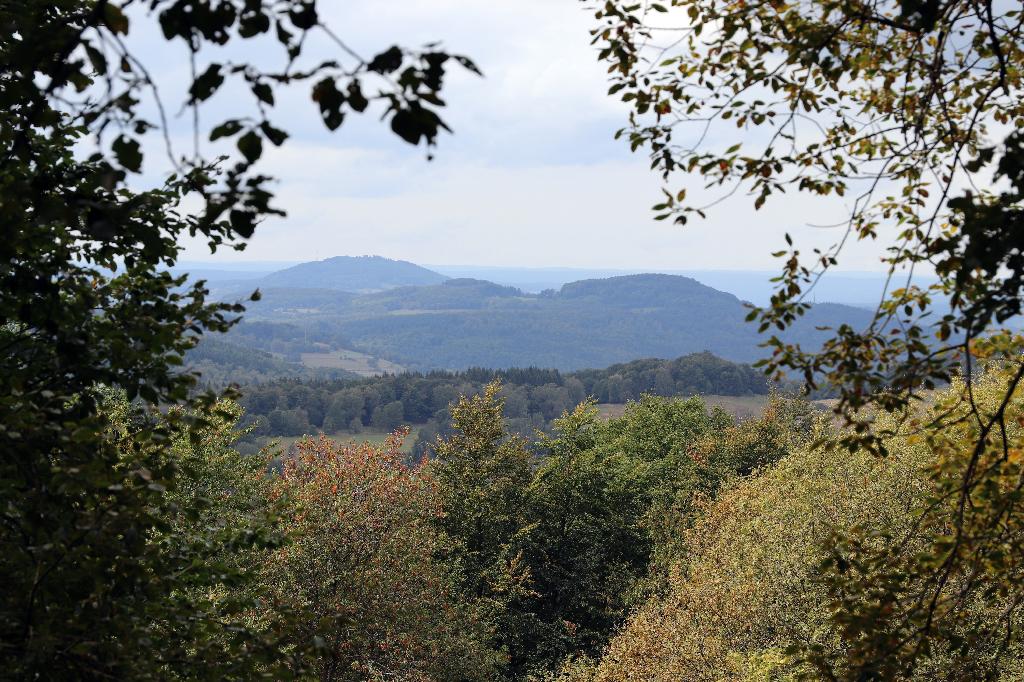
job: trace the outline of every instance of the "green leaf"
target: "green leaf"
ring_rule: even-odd
[[[250,12],[244,12],[241,17],[239,23],[239,35],[244,38],[250,38],[268,31],[270,27],[270,19],[268,15],[258,10]]]
[[[95,72],[101,75],[106,74],[108,67],[106,57],[98,50],[89,43],[84,43],[84,47]]]
[[[317,83],[312,90],[312,99],[318,103],[325,125],[331,130],[337,129],[344,120],[344,112],[340,109],[345,102],[345,96],[338,90],[334,78],[326,77]]]
[[[288,12],[294,26],[299,29],[306,30],[310,29],[318,23],[318,16],[314,2],[303,2],[298,9],[294,9]]]
[[[410,144],[418,144],[424,133],[422,127],[417,119],[417,117],[407,110],[396,111],[391,121],[391,128],[397,135]]]
[[[242,130],[242,125],[240,121],[236,119],[232,119],[224,122],[214,128],[211,132],[209,137],[210,141],[214,141],[223,137],[229,137],[235,135]]]
[[[483,76],[482,72],[475,63],[466,57],[459,55],[454,55],[453,58],[462,66],[476,75]]]
[[[238,139],[237,145],[238,149],[249,163],[253,163],[261,157],[262,153],[262,140],[259,135],[255,130],[251,130]]]
[[[135,139],[126,137],[122,135],[117,138],[112,145],[112,150],[118,162],[123,168],[136,173],[141,171],[141,166],[143,158],[140,148],[139,142]]]
[[[397,46],[393,46],[374,57],[367,66],[368,69],[377,73],[384,74],[392,73],[401,67],[403,60],[403,54],[401,49]]]
[[[255,229],[255,216],[251,212],[232,209],[229,213],[229,220],[232,230],[244,238],[251,237]]]
[[[199,76],[195,79],[191,86],[189,91],[192,102],[204,101],[214,94],[224,81],[224,77],[221,71],[221,64],[213,63]]]
[[[361,89],[360,84],[357,80],[353,80],[349,85],[348,90],[348,95],[347,100],[350,107],[355,111],[361,113],[367,109],[369,102],[363,94]]]
[[[112,3],[107,3],[104,7],[104,23],[113,33],[126,35],[129,30],[129,20],[123,12],[120,7]]]
[[[276,146],[280,146],[288,138],[288,134],[284,131],[276,128],[267,122],[261,122],[260,128],[266,138],[272,142]]]
[[[259,100],[265,103],[272,105],[274,104],[274,98],[273,91],[269,84],[262,82],[257,82],[252,85],[252,91]]]

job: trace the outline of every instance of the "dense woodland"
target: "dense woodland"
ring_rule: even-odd
[[[271,636],[300,649],[319,639],[314,657],[299,664],[286,658],[266,664],[269,670],[300,672],[304,664],[323,679],[429,679],[526,680],[556,673],[567,663],[598,656],[633,610],[667,589],[671,568],[684,543],[683,532],[705,502],[807,443],[816,422],[816,411],[797,401],[775,399],[763,418],[737,424],[721,410],[708,410],[700,399],[645,398],[632,404],[621,418],[603,422],[587,402],[561,415],[543,438],[524,439],[507,431],[500,383],[494,381],[473,397],[456,399],[451,408],[451,435],[437,441],[433,459],[410,467],[397,449],[402,432],[385,446],[341,446],[325,438],[304,440],[276,476],[266,477],[266,457],[239,455],[234,448],[239,408],[222,403],[222,420],[175,440],[175,451],[189,473],[173,500],[185,509],[188,497],[212,500],[199,518],[178,517],[171,506],[163,543],[187,534],[204,535],[225,561],[244,568],[245,579],[209,605],[262,636]],[[217,538],[248,529],[268,534],[268,547],[235,552]],[[125,429],[123,399],[109,397],[114,429]],[[239,594],[262,606],[239,609]]]
[[[481,393],[486,383],[501,379],[505,416],[513,432],[529,436],[535,429],[548,427],[554,419],[589,397],[600,403],[622,403],[640,399],[643,395],[682,396],[717,394],[736,396],[768,394],[769,385],[764,376],[749,366],[728,362],[706,352],[669,360],[639,360],[599,370],[586,370],[564,374],[556,370],[532,368],[500,370],[474,369],[458,372],[404,373],[373,378],[311,381],[290,379],[243,386],[240,402],[246,413],[241,423],[248,428],[243,449],[251,450],[261,436],[299,436],[307,434],[357,434],[365,430],[390,431],[404,425],[421,425],[414,450],[422,455],[438,433],[445,431],[450,419],[449,405],[459,396]]]
[[[173,447],[186,475],[166,510],[167,526],[153,541],[172,542],[198,537],[241,573],[227,593],[214,593],[207,607],[258,639],[266,637],[282,649],[252,669],[283,676],[310,674],[325,680],[403,679],[592,682],[637,679],[670,682],[708,679],[787,680],[815,674],[811,658],[822,653],[842,676],[842,653],[854,636],[829,618],[837,600],[863,600],[852,607],[869,606],[872,596],[839,593],[830,577],[828,535],[838,527],[884,543],[912,537],[914,524],[942,525],[955,508],[939,505],[920,517],[913,509],[939,491],[926,466],[942,444],[907,438],[894,441],[890,458],[813,446],[837,428],[829,417],[803,400],[773,396],[761,417],[738,422],[720,409],[708,409],[701,400],[647,396],[629,404],[622,417],[602,420],[588,401],[560,414],[547,432],[527,438],[510,432],[501,382],[494,379],[479,393],[453,401],[448,432],[434,441],[430,457],[412,465],[401,451],[402,428],[384,445],[339,444],[326,437],[306,438],[281,461],[274,452],[245,456],[236,449],[241,408],[222,402],[220,420],[178,438]],[[998,660],[998,680],[1019,680],[1022,650],[994,635],[982,650],[937,649],[924,655],[910,680],[979,679]],[[996,599],[971,607],[970,621],[997,627],[1004,601]],[[996,401],[1004,374],[996,368],[978,383],[979,401]],[[236,551],[223,537],[238,532],[264,533],[267,544]],[[106,401],[116,430],[126,429],[124,399],[111,394]],[[196,519],[176,512],[200,497],[210,502]],[[920,410],[941,410],[955,387]],[[946,435],[949,445],[971,436],[968,427]],[[541,381],[545,372],[525,371],[520,378]],[[1024,403],[1013,402],[1012,414],[1024,413]]]
[[[368,292],[270,288],[266,297],[226,298],[174,269],[186,241],[242,251],[266,219],[285,216],[260,158],[290,139],[276,102],[307,103],[329,131],[364,113],[431,156],[448,126],[443,117],[448,72],[483,75],[473,61],[436,43],[355,51],[360,26],[327,27],[316,0],[54,0],[0,4],[0,213],[10,228],[0,247],[0,677],[19,680],[280,680],[440,682],[835,682],[1024,680],[1024,340],[1007,323],[1024,313],[1024,28],[1018,6],[986,0],[586,1],[598,57],[629,116],[619,136],[646,153],[665,186],[655,217],[684,225],[726,202],[750,200],[756,210],[784,195],[829,204],[841,215],[834,247],[801,247],[787,234],[770,304],[756,309],[688,279],[649,275],[577,282],[535,296],[487,282],[462,280]],[[891,284],[871,311],[814,304],[814,287],[856,242],[882,243]],[[424,371],[367,379],[311,377],[293,361],[307,348],[362,350]],[[768,391],[760,370],[774,383],[789,379],[836,397],[828,414],[799,398],[772,392],[762,414],[742,421],[683,393]],[[385,444],[307,436],[291,450],[244,448],[258,430],[347,432],[395,426]],[[422,421],[423,458],[406,456],[404,423]],[[603,419],[590,397],[627,402],[621,415]],[[165,64],[133,50],[142,39],[168,49]],[[178,67],[184,81],[156,83],[157,66]],[[627,362],[709,349],[748,368],[707,355]],[[556,369],[488,370],[523,363]],[[220,388],[244,379],[243,393]]]

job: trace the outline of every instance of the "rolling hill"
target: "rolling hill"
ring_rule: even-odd
[[[762,356],[756,327],[743,321],[749,309],[733,295],[718,291],[687,277],[649,274],[586,280],[567,284],[559,290],[533,294],[481,280],[455,279],[428,286],[403,287],[361,295],[319,290],[265,288],[265,299],[250,306],[245,322],[230,334],[236,342],[297,359],[303,354],[352,349],[417,370],[539,366],[567,371],[615,364],[645,357],[676,357],[705,350],[735,362],[750,362]],[[786,333],[787,339],[816,347],[830,335],[815,327],[868,323],[870,311],[836,304],[819,304]]]
[[[337,256],[331,258],[299,264],[267,275],[256,282],[262,288],[311,288],[363,293],[380,291],[405,286],[420,286],[438,284],[449,278],[407,261],[389,259],[378,256]]]
[[[256,384],[279,379],[329,379],[357,378],[360,374],[335,367],[310,367],[283,359],[265,351],[232,343],[222,337],[207,335],[202,338],[197,346],[185,355],[185,370],[200,372],[202,385],[220,387],[232,384]]]

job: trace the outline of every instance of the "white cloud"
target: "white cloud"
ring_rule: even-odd
[[[654,221],[650,206],[660,200],[660,179],[648,170],[645,156],[632,154],[611,135],[626,120],[623,105],[608,97],[605,68],[597,62],[588,31],[593,18],[574,0],[394,0],[388,3],[365,1],[324,4],[328,22],[356,49],[367,55],[397,42],[413,46],[442,38],[447,49],[474,57],[487,76],[483,80],[455,71],[448,84],[449,120],[457,134],[443,139],[434,162],[426,163],[423,150],[403,145],[372,117],[349,120],[335,136],[323,132],[305,92],[283,100],[275,118],[294,134],[285,148],[268,154],[264,169],[279,178],[278,203],[289,211],[289,217],[262,225],[241,258],[265,260],[305,260],[343,254],[378,254],[421,262],[537,266],[616,267],[646,269],[722,268],[775,269],[770,253],[781,248],[783,231],[791,230],[803,245],[828,246],[837,233],[799,227],[809,222],[834,222],[842,206],[817,204],[803,197],[787,197],[755,213],[748,198],[738,197],[717,207],[708,221],[683,229]],[[870,244],[847,254],[846,267],[877,269],[878,248]],[[209,258],[206,247],[189,248],[186,258]]]
[[[764,269],[776,266],[768,254],[783,246],[783,233],[791,231],[802,245],[827,246],[840,235],[837,231],[804,227],[811,218],[827,218],[835,209],[797,196],[780,200],[755,213],[747,200],[722,205],[705,221],[698,221],[683,229],[654,219],[649,206],[659,200],[658,179],[649,172],[642,158],[630,157],[588,164],[498,165],[442,157],[432,163],[378,150],[291,146],[271,153],[267,161],[285,181],[279,187],[278,202],[290,211],[286,220],[273,219],[262,225],[242,257],[260,260],[308,260],[343,254],[377,254],[419,262],[658,269]],[[848,268],[877,269],[876,246],[851,249],[845,262]],[[203,257],[202,249],[190,252],[189,257]]]

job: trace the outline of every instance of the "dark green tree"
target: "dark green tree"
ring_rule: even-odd
[[[886,604],[893,614],[883,621],[870,612],[836,608],[837,617],[854,633],[845,678],[875,679],[913,673],[917,660],[934,647],[970,647],[1008,634],[1020,620],[1024,589],[1005,556],[1021,539],[1015,532],[1024,480],[1007,487],[1001,481],[1013,459],[1007,410],[1024,377],[1023,342],[1011,322],[1024,306],[1024,138],[1019,131],[1024,124],[1024,32],[1019,5],[980,0],[815,0],[752,2],[741,0],[674,0],[658,3],[612,0],[598,4],[594,40],[613,77],[610,90],[633,108],[624,134],[634,150],[645,148],[668,184],[679,173],[691,174],[710,193],[705,200],[677,185],[666,187],[657,218],[685,223],[727,198],[749,195],[755,209],[787,192],[836,198],[838,235],[833,246],[808,253],[788,239],[777,254],[784,262],[770,306],[749,313],[763,333],[771,329],[764,368],[774,374],[796,376],[812,389],[822,385],[837,393],[836,413],[847,427],[834,439],[841,447],[887,455],[888,443],[908,434],[940,435],[962,428],[976,436],[966,460],[946,460],[934,473],[936,483],[959,482],[949,491],[960,510],[948,531],[935,534],[919,565],[933,579],[911,584],[880,580],[872,602]],[[888,247],[882,260],[891,275],[884,295],[868,324],[837,326],[821,348],[786,341],[782,333],[808,314],[815,284],[841,261],[847,244],[876,240]],[[958,610],[994,594],[1012,595],[1003,623],[965,631],[950,626]],[[1002,400],[985,406],[975,399],[976,365],[983,361],[1010,363]],[[963,370],[958,407],[924,414],[915,405]],[[881,546],[880,554],[909,552],[910,541]],[[991,446],[1003,452],[1002,462],[985,464]],[[934,270],[936,282],[925,286],[913,277]],[[967,512],[981,509],[982,522]],[[841,555],[834,566],[850,565]]]
[[[336,394],[331,401],[323,422],[323,430],[328,434],[347,429],[356,421],[361,422],[364,410],[364,400],[360,392],[356,390],[344,390]]]
[[[402,402],[398,401],[393,401],[380,405],[374,410],[371,421],[375,428],[386,430],[392,430],[402,425],[404,412]]]
[[[284,213],[272,204],[268,178],[256,168],[265,143],[281,145],[288,135],[270,120],[278,89],[305,82],[327,128],[336,129],[349,114],[380,108],[399,138],[432,147],[444,125],[437,113],[442,78],[450,58],[475,71],[470,61],[430,48],[417,52],[391,46],[374,56],[358,57],[320,21],[314,1],[203,0],[0,2],[0,224],[0,346],[0,446],[5,454],[0,469],[0,665],[10,677],[39,679],[166,678],[174,672],[188,678],[252,677],[257,662],[246,650],[207,636],[221,621],[187,596],[206,579],[213,586],[224,579],[218,569],[149,539],[167,527],[164,511],[179,475],[167,444],[180,429],[204,420],[213,399],[191,396],[196,377],[179,369],[184,354],[202,333],[226,331],[242,307],[209,302],[202,282],[190,286],[167,272],[178,256],[181,236],[203,237],[211,248],[241,248],[263,216]],[[129,49],[133,23],[154,22],[194,69],[188,90],[173,102],[152,78],[145,61]],[[208,129],[194,125],[195,143],[186,155],[173,150],[165,112],[180,105],[195,113],[231,81],[251,95],[252,108]],[[280,69],[267,70],[246,62],[204,62],[205,48],[237,42],[276,43],[283,54]],[[166,145],[171,172],[152,189],[141,189],[146,139]],[[123,420],[132,427],[120,434],[100,406],[96,386],[123,388],[132,407]],[[237,159],[204,158],[199,139],[234,138]],[[338,49],[319,63],[305,53],[308,35],[326,35]],[[187,646],[162,641],[159,633],[176,629],[197,634]],[[156,406],[190,401],[193,410],[155,418]]]
[[[521,642],[532,628],[532,618],[520,608],[529,592],[529,571],[521,557],[527,531],[525,503],[526,491],[532,477],[532,459],[524,439],[508,433],[503,418],[503,401],[499,396],[501,384],[495,381],[486,386],[482,394],[462,398],[451,406],[451,423],[454,433],[448,438],[437,438],[430,470],[438,486],[443,515],[439,522],[440,528],[453,542],[450,558],[460,567],[464,592],[468,598],[487,605],[497,647],[510,654],[510,673],[521,674],[528,662],[517,655],[522,652]]]

